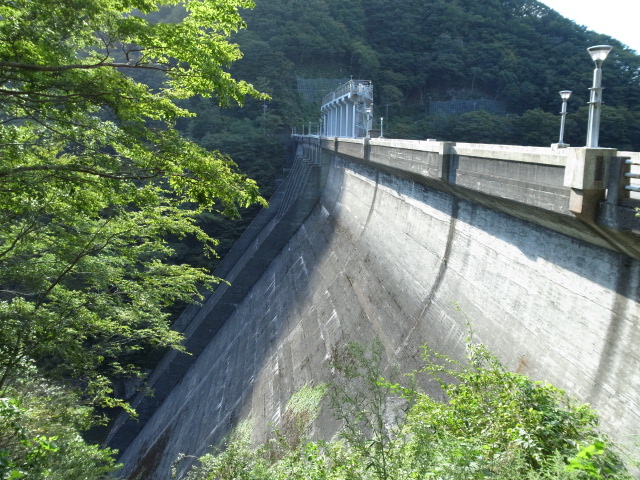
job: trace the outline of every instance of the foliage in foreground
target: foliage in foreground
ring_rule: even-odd
[[[214,212],[236,217],[240,208],[263,201],[254,182],[243,175],[225,154],[205,149],[180,135],[174,123],[192,114],[179,103],[198,96],[215,97],[219,104],[241,104],[245,97],[267,98],[246,82],[234,80],[226,70],[242,53],[227,37],[245,26],[239,9],[253,7],[251,0],[18,0],[0,3],[0,392],[3,424],[0,429],[0,462],[5,474],[17,479],[23,470],[32,478],[99,478],[109,452],[100,452],[73,436],[93,422],[89,407],[128,407],[112,390],[116,380],[138,380],[149,352],[180,346],[181,336],[168,328],[168,307],[173,303],[191,301],[202,284],[210,286],[219,281],[204,269],[175,263],[169,239],[196,238],[208,255],[215,255],[215,242],[195,223],[198,214]],[[176,6],[181,16],[153,23],[147,15]],[[136,81],[133,72],[153,72],[153,86]],[[84,461],[83,474],[62,461],[73,458]],[[51,405],[65,401],[66,421]]]
[[[334,358],[334,368],[339,373],[330,390],[331,404],[344,425],[336,440],[328,442],[306,442],[273,456],[273,443],[282,444],[278,438],[257,449],[251,447],[247,428],[233,433],[222,452],[205,456],[185,477],[189,480],[310,479],[314,480],[381,479],[530,479],[632,479],[614,448],[597,428],[597,415],[586,405],[577,403],[561,390],[546,383],[535,382],[522,375],[508,372],[483,345],[469,344],[466,365],[424,347],[425,367],[411,376],[427,375],[440,386],[445,399],[440,401],[413,388],[387,382],[379,376],[382,356],[381,346],[377,344],[369,351],[353,343]]]
[[[65,480],[69,479],[94,480],[102,479],[116,468],[112,450],[100,448],[85,441],[80,433],[95,422],[92,408],[84,405],[78,395],[64,387],[41,379],[31,370],[26,377],[12,384],[0,399],[0,479],[28,478],[32,479]]]

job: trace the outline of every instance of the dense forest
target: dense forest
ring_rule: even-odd
[[[193,97],[186,106],[198,116],[178,120],[177,129],[204,147],[228,153],[250,177],[256,180],[267,198],[272,193],[285,161],[285,141],[293,126],[318,125],[321,96],[351,77],[374,81],[374,118],[385,117],[385,133],[387,137],[540,146],[547,146],[559,140],[560,90],[571,90],[564,141],[577,147],[585,143],[593,64],[586,50],[591,45],[609,44],[615,47],[603,66],[604,103],[599,144],[628,151],[640,148],[640,56],[611,37],[589,31],[535,0],[429,0],[366,1],[312,0],[257,0],[255,8],[241,12],[248,27],[231,36],[244,54],[230,69],[234,77],[250,81],[257,89],[270,95],[269,101],[251,99],[241,108],[220,108],[215,98]],[[223,255],[258,210],[254,209],[232,224],[217,216],[207,216],[204,228],[221,241],[218,250]],[[176,246],[188,261],[198,264],[203,257],[194,243],[184,249],[184,243]],[[151,17],[163,21],[180,18],[182,10],[165,8]],[[457,114],[440,113],[435,104],[461,104]],[[311,94],[299,88],[306,80],[311,86]]]
[[[266,115],[268,132],[286,132],[289,126],[318,122],[317,104],[313,109],[296,94],[296,79],[341,79],[352,77],[373,80],[377,118],[384,115],[389,136],[401,138],[435,138],[460,141],[547,146],[557,140],[561,89],[574,91],[569,103],[566,138],[572,145],[583,145],[585,140],[587,107],[593,64],[585,48],[599,43],[615,46],[603,69],[603,79],[605,108],[602,118],[601,146],[629,149],[640,149],[640,138],[634,134],[640,126],[640,57],[614,39],[590,31],[565,18],[536,0],[430,0],[366,1],[310,0],[305,2],[286,0],[257,1],[255,9],[243,13],[248,27],[234,37],[244,53],[244,58],[235,64],[232,70],[237,77],[247,79],[272,96]],[[482,110],[455,115],[430,114],[430,102],[468,100],[499,102],[506,109],[500,116]],[[261,127],[261,104],[248,105],[245,115],[253,114],[254,122]]]
[[[180,336],[168,327],[181,305],[196,296],[199,287],[221,281],[211,275],[216,255],[223,256],[275,188],[286,162],[287,139],[291,126],[319,122],[318,97],[349,77],[373,80],[377,118],[384,115],[386,136],[545,146],[557,140],[561,90],[572,89],[565,140],[574,145],[585,144],[588,91],[593,65],[585,50],[596,43],[615,46],[605,64],[601,146],[640,150],[640,57],[615,40],[581,28],[534,0],[350,0],[256,0],[255,9],[252,0],[59,0],[17,0],[0,4],[0,275],[0,478],[102,478],[115,467],[111,453],[85,441],[80,433],[109,419],[107,414],[127,407],[125,391],[114,388],[125,380],[141,385],[152,354],[180,346]],[[436,108],[442,104],[464,106],[453,114]],[[317,89],[308,96],[298,87],[306,82]]]

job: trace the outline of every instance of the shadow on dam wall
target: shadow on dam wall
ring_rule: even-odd
[[[253,287],[235,303],[233,312],[212,337],[199,339],[207,345],[123,453],[124,473],[129,478],[168,478],[172,462],[180,453],[201,456],[244,418],[252,417],[254,441],[264,441],[283,415],[288,398],[305,384],[317,384],[329,376],[328,360],[334,347],[352,340],[368,342],[377,337],[382,341],[388,362],[407,372],[421,365],[420,346],[426,343],[457,358],[464,356],[465,319],[453,302],[471,319],[477,340],[486,344],[509,367],[556,384],[585,401],[592,401],[603,417],[605,428],[621,439],[640,430],[640,355],[636,347],[640,342],[640,263],[636,260],[436,190],[335,156],[324,155],[322,164],[326,177],[319,202],[269,265],[255,269]],[[314,425],[314,436],[330,438],[337,426],[325,409]],[[178,474],[182,476],[192,461],[187,458],[178,464]]]

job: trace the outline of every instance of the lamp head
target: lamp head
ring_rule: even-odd
[[[572,91],[564,90],[562,91],[559,92],[559,93],[562,99],[563,100],[565,101],[569,99],[572,93]]]
[[[600,68],[603,62],[606,58],[609,53],[612,49],[612,46],[606,45],[598,45],[596,46],[592,46],[587,49],[592,59],[595,63],[597,68]]]

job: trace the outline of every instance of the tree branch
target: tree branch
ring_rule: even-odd
[[[122,68],[145,69],[165,71],[172,67],[166,66],[158,66],[123,63],[107,63],[101,62],[93,64],[77,64],[53,66],[45,65],[24,64],[19,62],[0,62],[0,68],[10,68],[22,70],[46,72],[56,72],[77,69],[91,69],[107,67],[110,68]]]
[[[91,93],[73,94],[63,95],[49,94],[36,91],[26,91],[16,90],[0,89],[0,95],[13,96],[20,96],[33,95],[52,98],[57,99],[69,99],[75,97],[98,97],[107,95],[107,92],[99,93]]]
[[[141,180],[155,178],[164,174],[165,173],[161,171],[144,175],[140,174],[136,175],[130,174],[119,175],[114,173],[102,172],[85,166],[73,165],[31,165],[33,166],[16,167],[8,170],[0,171],[0,177],[8,177],[19,173],[35,171],[60,171],[86,173],[92,175],[104,178],[119,180]]]

